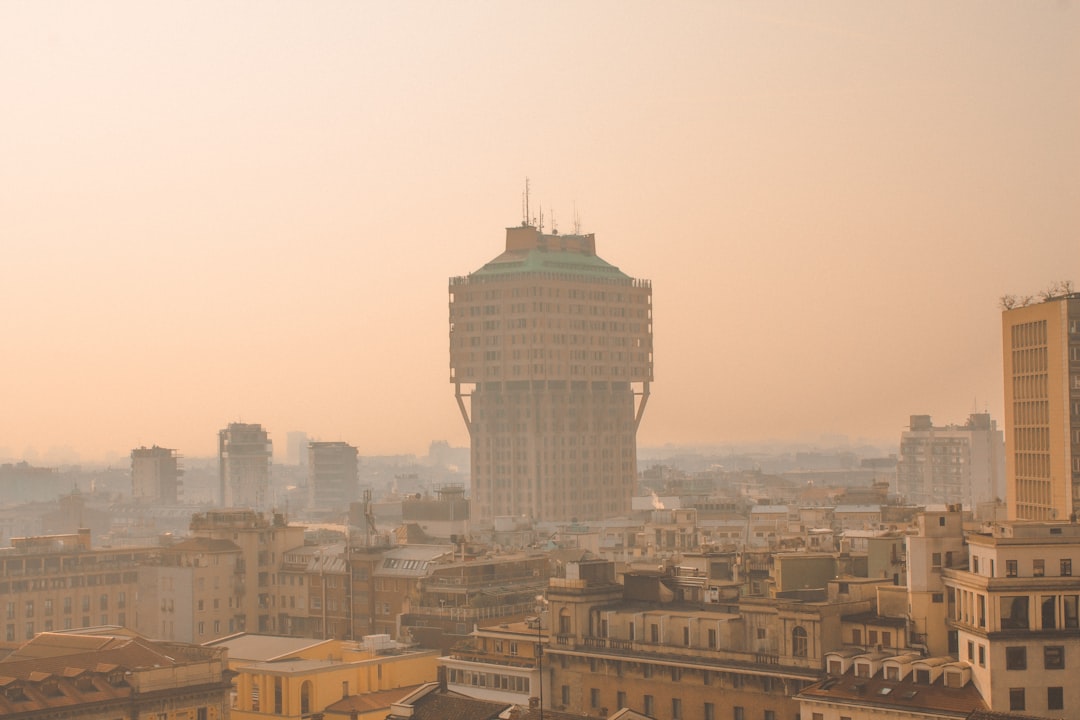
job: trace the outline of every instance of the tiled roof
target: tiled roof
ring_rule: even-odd
[[[476,699],[453,693],[434,692],[424,696],[416,701],[412,708],[411,720],[494,720],[511,706],[507,703]],[[386,720],[398,717],[392,714]]]
[[[237,544],[230,540],[224,539],[215,539],[199,537],[195,537],[173,544],[166,549],[172,551],[197,552],[239,552],[241,549]]]
[[[362,714],[380,710],[389,709],[392,704],[402,699],[403,695],[412,692],[422,686],[407,686],[395,689],[348,696],[327,706],[324,711],[328,714],[341,714],[346,716],[355,711]]]
[[[870,678],[856,677],[850,669],[845,675],[831,677],[803,689],[797,697],[803,700],[829,702],[867,707],[896,708],[917,712],[926,711],[964,717],[975,711],[984,711],[988,709],[985,701],[971,682],[960,688],[945,687],[943,677],[930,684],[915,682],[913,672],[902,681],[886,680],[880,671]]]
[[[286,658],[322,644],[329,642],[325,640],[268,635],[248,634],[244,633],[205,643],[205,647],[224,647],[228,649],[230,661],[269,661]]]

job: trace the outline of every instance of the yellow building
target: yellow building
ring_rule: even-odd
[[[629,513],[636,480],[636,434],[653,378],[652,325],[652,293],[650,281],[632,278],[596,255],[595,236],[548,234],[528,224],[507,229],[505,251],[474,273],[449,280],[450,378],[471,437],[472,521],[489,527],[497,516],[529,516],[547,521],[600,519]]]
[[[235,691],[231,717],[235,720],[262,720],[266,718],[305,718],[347,697],[419,685],[436,680],[439,652],[435,650],[415,650],[395,643],[385,636],[369,636],[360,644],[338,643],[336,649],[321,645],[325,651],[321,658],[302,657],[312,653],[296,653],[282,659],[236,666]]]
[[[1068,520],[1080,514],[1080,293],[1067,293],[1039,303],[1005,310],[1002,315],[1005,404],[1007,504],[1010,520]]]

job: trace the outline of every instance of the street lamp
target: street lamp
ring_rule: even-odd
[[[543,685],[543,656],[542,633],[542,616],[544,609],[548,602],[542,594],[536,595],[537,627],[537,649],[536,653],[538,668],[538,674],[539,690],[538,694],[539,704],[539,720],[543,720],[544,716]]]

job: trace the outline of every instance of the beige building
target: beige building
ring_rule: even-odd
[[[961,504],[973,510],[981,503],[990,502],[1005,495],[1005,448],[1003,432],[997,428],[997,423],[987,413],[973,413],[963,425],[934,426],[930,415],[912,415],[908,431],[902,432],[897,470],[897,491],[907,503],[924,505],[935,504]]]
[[[155,446],[150,448],[142,447],[131,450],[132,498],[137,503],[154,503],[168,505],[176,505],[180,491],[182,471],[179,466],[179,457],[175,450]]]
[[[272,443],[266,431],[258,424],[232,423],[219,432],[219,455],[220,501],[223,507],[245,507],[260,511],[269,509],[271,503],[270,490],[270,472],[272,456]]]
[[[1010,520],[1067,520],[1080,514],[1080,293],[1069,293],[1035,304],[1005,310],[1002,315],[1005,398],[1005,430],[1009,446],[1006,459],[1007,499]]]
[[[157,557],[139,567],[139,588],[135,629],[143,635],[161,640],[203,643],[237,632],[245,624],[242,603],[244,591],[243,555],[240,546],[231,540],[196,537],[162,548]]]
[[[12,538],[13,547],[0,550],[0,609],[3,625],[2,646],[13,647],[41,632],[65,630],[107,625],[135,627],[135,600],[139,586],[139,565],[157,553],[155,548],[92,549],[90,531],[84,530],[74,534]]]
[[[570,709],[602,716],[618,708],[628,707],[652,717],[716,720],[728,718],[790,720],[800,711],[794,696],[804,687],[820,679],[826,652],[841,647],[844,616],[873,610],[873,595],[862,596],[863,585],[832,582],[809,601],[779,598],[711,599],[709,577],[646,573],[626,574],[623,586],[614,582],[614,566],[601,560],[568,564],[566,578],[551,579],[547,595],[551,620],[550,643],[544,651],[545,707]]]
[[[240,611],[234,624],[235,631],[245,631],[267,633],[279,632],[280,569],[286,552],[303,545],[305,527],[288,524],[282,514],[264,515],[251,510],[227,509],[207,511],[193,515],[190,525],[191,535],[196,538],[218,541],[229,541],[239,547],[240,555],[236,563],[230,594],[236,598],[234,610],[238,607]]]
[[[505,251],[476,272],[449,280],[450,379],[471,438],[472,518],[475,525],[490,526],[496,516],[528,516],[545,521],[590,520],[628,514],[636,481],[636,434],[653,380],[652,291],[649,281],[632,278],[597,256],[594,235],[546,234],[528,224],[507,229]]]
[[[970,666],[972,681],[993,711],[1021,712],[1034,716],[1052,718],[1080,716],[1080,685],[1071,682],[1080,659],[1080,576],[1073,576],[1073,565],[1080,562],[1080,525],[1056,523],[1004,523],[967,536],[969,559],[967,568],[943,568],[941,572],[950,599],[948,625],[955,636],[959,659]]]

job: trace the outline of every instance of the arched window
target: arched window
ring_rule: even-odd
[[[312,685],[311,681],[304,681],[301,686],[300,698],[301,706],[301,715],[308,715],[311,711],[311,695]]]
[[[807,657],[808,653],[808,638],[806,630],[800,626],[795,626],[792,631],[792,655],[796,657]]]

